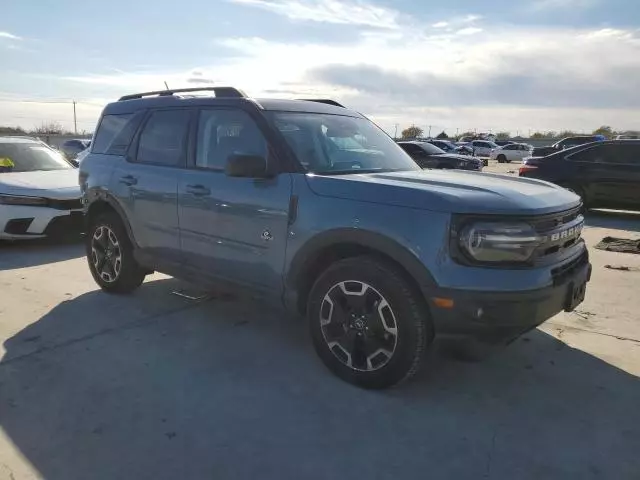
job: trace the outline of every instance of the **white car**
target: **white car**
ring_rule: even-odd
[[[501,148],[498,145],[491,141],[485,140],[474,140],[468,143],[469,147],[473,148],[474,156],[485,157],[489,157],[493,150]]]
[[[508,144],[491,152],[490,159],[499,161],[497,163],[510,163],[513,161],[522,161],[523,159],[531,156],[533,151],[533,147],[526,144]]]
[[[39,140],[23,137],[0,137],[0,239],[11,240],[41,238],[46,236],[80,232],[82,225],[82,203],[77,170],[57,152]]]

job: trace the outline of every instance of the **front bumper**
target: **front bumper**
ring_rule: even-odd
[[[471,339],[486,344],[507,344],[528,331],[533,329],[560,312],[573,310],[584,298],[586,284],[590,281],[592,268],[586,255],[583,262],[577,265],[570,271],[565,271],[554,285],[541,289],[521,292],[479,292],[452,290],[440,291],[437,297],[452,300],[446,309],[433,304],[431,310],[437,335],[441,337],[460,339]]]
[[[83,215],[82,210],[63,210],[55,208],[35,206],[4,206],[0,210],[0,239],[11,240],[31,239],[70,234],[81,232],[83,224]]]

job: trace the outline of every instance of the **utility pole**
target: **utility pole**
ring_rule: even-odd
[[[399,124],[396,123],[395,126],[394,140],[396,140],[398,137],[397,136]]]
[[[431,138],[431,134],[432,126],[430,125],[428,126],[429,128],[428,138]]]
[[[73,100],[73,109],[74,127],[74,132],[76,136],[77,134],[77,126],[76,107],[76,102],[77,101]]]

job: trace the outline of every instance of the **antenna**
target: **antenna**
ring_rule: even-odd
[[[164,84],[166,88],[166,90],[169,90],[169,87],[166,81],[164,81]]]

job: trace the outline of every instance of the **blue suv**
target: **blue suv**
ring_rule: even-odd
[[[506,344],[561,311],[572,311],[584,298],[592,267],[581,234],[583,223],[579,196],[543,181],[461,171],[423,170],[387,135],[364,116],[329,100],[297,100],[251,99],[233,87],[207,88],[207,96],[192,96],[193,88],[128,95],[105,107],[89,153],[79,167],[87,227],[86,245],[89,268],[97,284],[107,292],[128,293],[140,286],[148,273],[158,271],[212,288],[248,291],[307,317],[315,349],[327,367],[344,380],[366,388],[386,388],[414,375],[436,337],[487,345]]]

